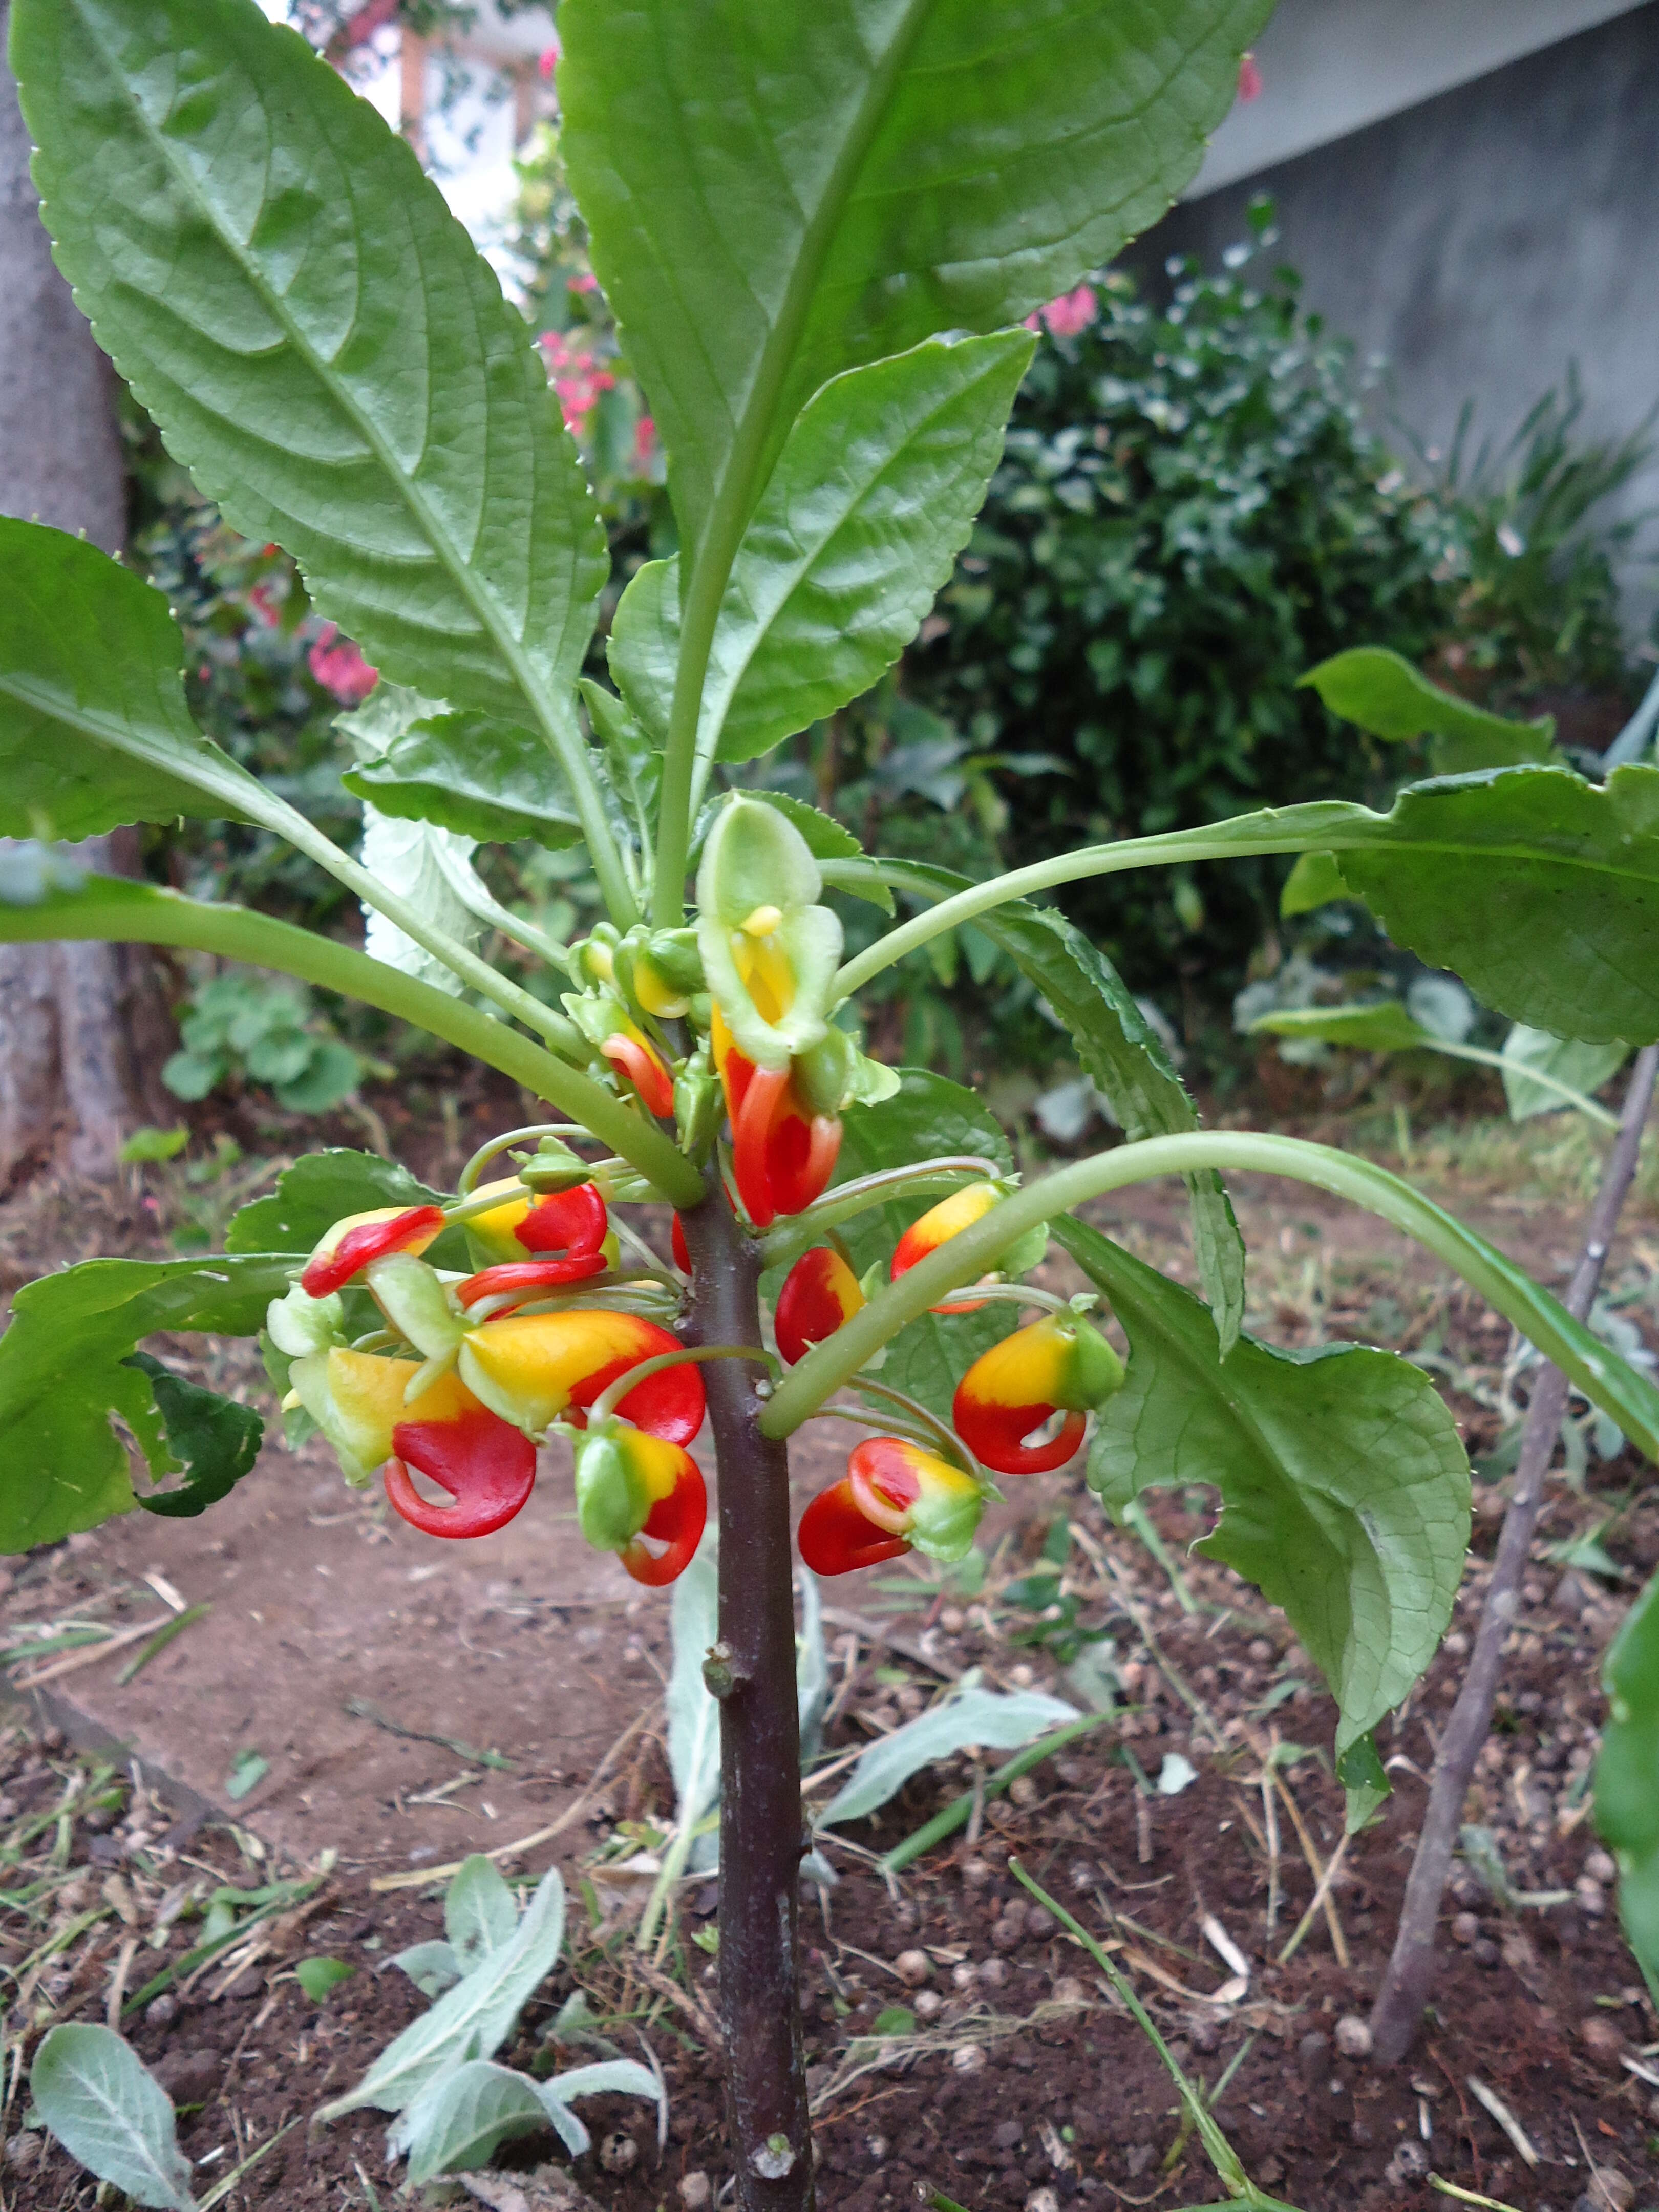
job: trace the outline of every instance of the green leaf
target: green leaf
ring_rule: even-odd
[[[530,839],[551,850],[579,842],[583,829],[567,779],[543,738],[525,729],[477,714],[452,714],[415,721],[380,757],[342,775],[344,785],[384,815],[418,820],[489,843]]]
[[[433,1939],[409,1947],[393,1956],[387,1963],[404,1972],[428,2000],[435,1999],[461,1978],[462,1969],[452,1946],[446,1941]]]
[[[233,1802],[239,1802],[252,1792],[270,1769],[269,1759],[256,1748],[250,1747],[240,1750],[234,1758],[225,1785],[226,1794]]]
[[[0,598],[0,836],[80,839],[125,824],[177,818],[258,820],[269,811],[258,784],[198,731],[187,710],[180,672],[185,645],[161,595],[92,544],[40,525],[0,516],[0,568],[7,584]]]
[[[1047,1730],[1078,1717],[1076,1708],[1040,1692],[1000,1692],[970,1685],[869,1747],[860,1757],[850,1776],[817,1819],[817,1826],[827,1826],[865,1817],[887,1802],[915,1773],[971,1743],[1000,1749],[1018,1749]]]
[[[298,36],[240,0],[15,0],[10,52],[36,146],[34,174],[59,263],[103,344],[179,459],[244,537],[281,543],[301,561],[313,599],[388,676],[461,707],[535,722],[579,746],[564,699],[582,661],[607,565],[601,524],[526,325],[404,140]]]
[[[544,1875],[509,1944],[493,1951],[389,2045],[354,2090],[319,2111],[317,2120],[328,2121],[367,2105],[400,2113],[437,2077],[465,2057],[489,2057],[508,2036],[524,2005],[555,1964],[562,1942],[565,1893],[556,1867]]]
[[[689,10],[678,0],[569,0],[561,11],[562,152],[592,236],[593,259],[665,441],[684,544],[699,549],[708,514],[719,504],[742,527],[797,414],[828,379],[945,331],[988,331],[1014,323],[1109,258],[1180,192],[1235,95],[1239,57],[1267,14],[1265,0],[1176,0],[1154,9],[1118,0],[1079,10],[1043,0],[1006,0],[992,12],[963,0],[826,0],[809,9],[724,0]]]
[[[1511,1029],[1503,1046],[1503,1079],[1510,1116],[1515,1121],[1562,1109],[1571,1103],[1535,1079],[1531,1071],[1540,1072],[1588,1097],[1616,1073],[1628,1055],[1629,1048],[1620,1041],[1594,1044],[1561,1037],[1518,1024]]]
[[[1131,1341],[1127,1384],[1099,1411],[1088,1477],[1115,1515],[1147,1488],[1201,1482],[1221,1492],[1223,1512],[1213,1533],[1194,1548],[1232,1566],[1284,1610],[1337,1698],[1339,1758],[1402,1699],[1431,1660],[1449,1619],[1468,1544],[1470,1485],[1467,1459],[1451,1415],[1423,1370],[1393,1353],[1340,1344],[1289,1353],[1243,1335],[1223,1367],[1212,1318],[1197,1299],[1085,1224],[1067,1217],[1053,1222],[1054,1235],[1109,1299]]]
[[[1488,1006],[1530,1025],[1594,1042],[1649,1042],[1659,1036],[1659,970],[1650,956],[1659,921],[1659,767],[1629,764],[1597,786],[1563,768],[1525,766],[1408,785],[1387,816],[1347,802],[1323,801],[1257,812],[1198,829],[1088,847],[973,886],[890,933],[845,964],[837,980],[843,993],[854,993],[883,969],[947,930],[982,918],[1010,897],[1142,866],[1288,853],[1336,854],[1341,875],[1322,869],[1321,896],[1336,896],[1335,883],[1368,903],[1390,936],[1434,968],[1452,968]]]
[[[336,1987],[353,1976],[355,1970],[350,1965],[340,1960],[326,1955],[313,1955],[300,1960],[295,1967],[295,1978],[307,1998],[314,2004],[324,2003]]]
[[[1397,999],[1349,1006],[1279,1010],[1261,1016],[1250,1024],[1249,1035],[1268,1034],[1297,1039],[1311,1038],[1359,1050],[1380,1053],[1441,1047],[1446,1041],[1418,1023]]]
[[[1198,1128],[1197,1111],[1159,1039],[1109,959],[1058,911],[1013,900],[981,916],[976,924],[1040,990],[1071,1041],[1085,1073],[1105,1097],[1115,1118],[1131,1140]],[[1243,1325],[1246,1252],[1224,1185],[1217,1173],[1187,1178],[1195,1257],[1202,1285],[1214,1311],[1224,1358]],[[968,888],[968,878],[941,868],[907,862],[883,865],[902,888],[922,888],[937,899]]]
[[[287,1111],[319,1115],[329,1112],[359,1089],[363,1066],[356,1052],[339,1040],[313,1041],[306,1067],[297,1078],[276,1087],[277,1103]]]
[[[1367,1825],[1393,1790],[1376,1744],[1374,1731],[1370,1731],[1351,1742],[1337,1760],[1337,1778],[1344,1787],[1346,1797],[1345,1826],[1352,1834]]]
[[[520,1917],[510,1887],[488,1856],[475,1853],[465,1859],[450,1883],[445,1897],[445,1931],[460,1971],[466,1973],[511,1942]]]
[[[1280,916],[1289,919],[1333,902],[1352,899],[1354,895],[1344,880],[1334,854],[1308,851],[1298,857],[1280,895]]]
[[[811,400],[792,432],[738,548],[719,613],[702,701],[697,749],[703,757],[745,762],[864,694],[910,642],[968,538],[1001,452],[1005,422],[1036,341],[1019,330],[980,339],[933,342],[834,380]],[[610,642],[611,672],[657,742],[665,741],[679,647],[679,556],[641,568],[619,603]]]
[[[1554,718],[1547,715],[1529,723],[1513,720],[1482,710],[1433,684],[1399,654],[1380,647],[1357,647],[1329,658],[1300,678],[1301,684],[1314,689],[1331,712],[1383,739],[1408,741],[1431,737],[1434,772],[1443,775],[1547,760],[1554,738]]]
[[[569,2069],[539,2084],[538,2093],[548,2120],[573,2158],[583,2155],[592,2145],[588,2130],[572,2108],[574,2099],[598,2094],[634,2094],[651,2099],[659,2106],[659,2125],[665,2124],[666,2095],[659,2080],[638,2062],[624,2059],[610,2059]]]
[[[123,1145],[118,1156],[122,1164],[157,1164],[171,1160],[185,1149],[190,1140],[190,1129],[183,1125],[169,1130],[147,1126],[134,1131]]]
[[[1659,1577],[1654,1577],[1638,1599],[1607,1654],[1602,1676],[1610,1709],[1595,1771],[1595,1821],[1599,1832],[1617,1856],[1620,1870],[1620,1907],[1623,1930],[1656,2001],[1659,2002]]]
[[[110,1424],[118,1416],[138,1443],[154,1476],[173,1471],[167,1424],[146,1371],[129,1362],[140,1340],[153,1333],[192,1331],[252,1337],[262,1328],[268,1302],[286,1291],[292,1262],[284,1256],[257,1255],[159,1262],[116,1259],[93,1260],[27,1285],[15,1294],[9,1325],[0,1340],[0,1432],[8,1441],[0,1459],[0,1551],[15,1553],[89,1528],[135,1506],[127,1449]]]
[[[226,1252],[283,1254],[307,1259],[331,1224],[347,1215],[388,1206],[405,1208],[442,1203],[442,1195],[428,1188],[402,1165],[374,1154],[340,1148],[306,1155],[280,1175],[274,1194],[252,1201],[233,1217],[225,1237]]]
[[[931,1158],[961,1155],[988,1158],[1000,1172],[1012,1173],[1014,1158],[1005,1132],[972,1092],[928,1070],[901,1069],[899,1091],[877,1106],[850,1105],[842,1110],[842,1141],[837,1162],[836,1183]],[[972,1313],[942,1316],[924,1312],[889,1344],[878,1378],[948,1419],[957,1383],[969,1364],[1018,1325],[1018,1310],[1007,1301],[993,1301]],[[938,1191],[927,1196],[897,1199],[860,1214],[840,1229],[860,1273],[876,1265],[885,1274],[894,1250],[906,1227],[939,1200]]]
[[[251,1408],[176,1376],[146,1352],[136,1352],[120,1364],[142,1371],[149,1380],[155,1407],[164,1425],[168,1449],[186,1471],[187,1480],[178,1488],[137,1496],[137,1503],[147,1511],[169,1517],[193,1517],[224,1497],[255,1464],[264,1432],[264,1420]]]
[[[476,908],[486,893],[472,866],[473,840],[427,822],[385,815],[371,805],[365,807],[362,861],[373,878],[453,941],[473,951],[483,936],[483,924]],[[368,956],[436,989],[459,996],[465,988],[462,977],[448,962],[416,941],[400,925],[364,903],[365,950]]]
[[[1650,955],[1659,922],[1659,768],[1630,765],[1598,787],[1562,768],[1523,768],[1409,787],[1363,842],[1341,848],[1340,873],[1393,939],[1433,966],[1454,970],[1481,1000],[1516,1021],[1588,1041],[1646,1042],[1659,1036],[1659,969]]]
[[[609,769],[611,787],[626,805],[635,826],[641,854],[648,856],[652,850],[660,792],[662,758],[622,698],[586,677],[577,685],[595,735],[600,742]]]
[[[100,2179],[122,2191],[137,2204],[178,2212],[196,2212],[190,2190],[190,2164],[177,2147],[173,2109],[165,2092],[123,2038],[105,2025],[62,2022],[49,2031],[35,2055],[28,2081],[34,2103],[48,2128],[72,2156]]]
[[[535,2083],[526,2075],[486,2060],[474,2058],[435,2076],[389,2130],[387,2147],[392,2156],[408,2154],[408,2184],[416,2188],[443,2173],[467,2171],[484,2166],[505,2141],[547,2130],[550,2123]]]

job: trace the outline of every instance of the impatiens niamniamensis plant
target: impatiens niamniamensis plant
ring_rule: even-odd
[[[355,857],[204,738],[185,713],[179,634],[158,595],[94,548],[27,521],[0,521],[0,834],[40,841],[37,866],[7,870],[0,934],[180,945],[279,972],[416,1023],[547,1102],[545,1123],[502,1133],[446,1192],[367,1154],[315,1153],[233,1219],[222,1256],[86,1262],[24,1288],[0,1347],[0,1541],[19,1550],[131,1510],[198,1512],[252,1467],[260,1419],[137,1350],[157,1332],[260,1336],[290,1441],[319,1429],[345,1474],[434,1535],[482,1534],[533,1504],[546,1441],[574,1444],[580,1530],[644,1583],[669,1581],[696,1551],[707,1504],[691,1446],[707,1427],[718,1494],[722,1796],[720,1963],[738,2203],[803,2207],[813,2191],[794,1939],[801,1838],[787,1439],[826,1417],[864,1431],[801,1527],[808,1561],[832,1573],[910,1549],[960,1557],[991,1490],[1088,1444],[1090,1482],[1117,1512],[1152,1485],[1211,1483],[1224,1509],[1205,1546],[1284,1607],[1338,1702],[1337,1763],[1360,1819],[1384,1786],[1370,1732],[1421,1674],[1448,1620],[1468,1535],[1468,1467],[1453,1419],[1420,1369],[1358,1346],[1293,1356],[1242,1334],[1245,1255],[1220,1174],[1289,1176],[1373,1210],[1461,1273],[1650,1455],[1659,1455],[1659,1395],[1505,1258],[1392,1175],[1345,1152],[1264,1132],[1207,1132],[1117,974],[1042,896],[1079,879],[1248,854],[1298,854],[1291,900],[1364,900],[1394,938],[1515,1022],[1591,1043],[1659,1037],[1659,769],[1626,765],[1597,786],[1503,724],[1384,813],[1328,801],[1067,852],[988,883],[866,854],[841,825],[743,780],[773,747],[866,690],[912,637],[970,530],[1033,340],[1024,319],[1073,289],[1184,186],[1230,101],[1267,0],[1100,0],[1060,11],[1044,0],[563,0],[563,147],[602,282],[665,452],[680,550],[639,570],[616,607],[606,685],[580,676],[606,574],[600,522],[526,327],[396,134],[255,0],[13,0],[10,41],[56,254],[95,331],[178,459],[239,532],[294,556],[317,608],[381,675],[349,722],[367,831]],[[885,967],[970,921],[1023,970],[1068,1031],[1125,1140],[1031,1182],[972,1092],[864,1054],[857,995]],[[253,913],[85,872],[53,842],[185,814],[276,830],[364,902],[364,951]],[[580,944],[556,943],[490,897],[472,864],[479,843],[583,849],[610,917]],[[1186,1182],[1201,1298],[1078,1218],[1138,1181]],[[837,896],[873,902],[893,926],[844,961]],[[1069,1305],[1026,1280],[1055,1242],[1091,1287]],[[490,930],[546,963],[539,994],[489,964]],[[630,1209],[673,1207],[672,1260]]]

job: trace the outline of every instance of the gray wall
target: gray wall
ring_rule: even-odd
[[[1133,249],[1129,259],[1150,274],[1171,252],[1194,252],[1212,268],[1224,246],[1245,235],[1244,209],[1259,191],[1278,202],[1281,255],[1304,271],[1306,303],[1367,353],[1388,356],[1393,406],[1424,442],[1446,441],[1466,398],[1476,399],[1478,428],[1504,435],[1575,358],[1584,382],[1586,434],[1622,436],[1659,400],[1659,0],[1317,149],[1178,206]],[[1646,627],[1656,572],[1642,566],[1632,574],[1632,613]],[[1623,497],[1629,511],[1659,504],[1659,468],[1650,467]],[[1658,523],[1644,533],[1647,550],[1659,549]]]

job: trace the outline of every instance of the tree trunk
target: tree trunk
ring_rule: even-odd
[[[125,492],[112,373],[52,262],[28,167],[29,142],[4,54],[10,0],[0,0],[0,511],[78,533],[113,552],[123,543]],[[21,1169],[60,1159],[81,1175],[107,1176],[114,1169],[123,1137],[145,1116],[141,1068],[163,1025],[150,959],[141,949],[88,944],[0,945],[0,1191]],[[92,868],[133,867],[137,842],[129,832],[88,841],[78,854]]]

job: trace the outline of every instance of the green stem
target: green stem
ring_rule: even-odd
[[[1385,818],[1359,805],[1319,801],[1308,806],[1259,811],[1213,829],[1202,828],[1083,848],[996,877],[948,897],[890,932],[843,966],[836,978],[831,1000],[848,998],[882,970],[938,936],[1004,902],[1074,881],[1149,866],[1263,854],[1342,850],[1376,842],[1374,830]],[[916,895],[938,899],[938,887],[898,862],[872,862],[886,882]]]
[[[1008,1863],[1017,1880],[1082,1944],[1121,1996],[1176,2083],[1191,2121],[1219,2179],[1233,2200],[1265,2212],[1296,2212],[1258,2190],[1251,2181],[1200,2091],[1189,2081],[1127,1978],[1103,1947],[1069,1911],[1031,1878],[1016,1858]]]
[[[1588,1096],[1543,1071],[1518,1062],[1495,1050],[1437,1039],[1425,1048],[1446,1056],[1506,1072],[1558,1095],[1565,1103],[1602,1127],[1616,1131],[1620,1125],[1618,1117]]]
[[[203,951],[289,975],[393,1014],[498,1069],[566,1113],[623,1157],[678,1205],[694,1204],[702,1193],[702,1177],[668,1136],[587,1077],[479,1009],[356,950],[285,922],[239,907],[213,905],[123,878],[93,877],[77,891],[52,894],[33,906],[0,906],[0,941],[75,939],[161,944]]]
[[[963,1175],[997,1181],[1002,1173],[994,1163],[977,1156],[945,1156],[872,1174],[835,1188],[758,1240],[763,1263],[769,1267],[797,1255],[832,1227],[882,1202],[896,1191],[939,1182],[949,1191]]]
[[[586,1043],[574,1024],[507,978],[474,952],[430,924],[421,913],[315,829],[297,811],[278,805],[279,817],[268,824],[357,896],[362,902],[383,915],[465,982],[562,1050],[582,1060],[587,1057]]]
[[[855,1378],[852,1386],[867,1396],[884,1401],[902,1409],[938,1443],[949,1462],[961,1465],[983,1486],[986,1479],[981,1467],[971,1450],[954,1431],[921,1404],[896,1389],[861,1375]]]
[[[600,1394],[589,1410],[588,1419],[590,1428],[615,1413],[623,1399],[653,1375],[683,1364],[732,1358],[763,1365],[775,1378],[781,1371],[780,1361],[759,1346],[736,1345],[684,1346],[639,1363],[622,1374]]]
[[[974,1282],[1014,1240],[1043,1222],[1112,1192],[1159,1176],[1219,1170],[1283,1176],[1318,1187],[1380,1216],[1434,1253],[1502,1314],[1652,1459],[1659,1462],[1659,1389],[1600,1344],[1559,1302],[1486,1242],[1387,1170],[1345,1153],[1302,1139],[1254,1133],[1215,1131],[1185,1133],[1127,1144],[1070,1165],[1009,1197],[903,1273],[798,1364],[762,1413],[761,1427],[769,1437],[787,1437],[811,1411],[846,1384],[884,1343],[951,1290]]]
[[[491,1139],[470,1158],[458,1177],[456,1188],[460,1196],[469,1195],[485,1166],[496,1156],[515,1145],[551,1135],[562,1140],[573,1134],[579,1136],[588,1133],[569,1123],[532,1125],[510,1130]]]
[[[1079,1314],[1081,1310],[1060,1295],[1020,1282],[981,1281],[957,1291],[950,1292],[938,1304],[947,1310],[963,1308],[971,1311],[976,1304],[997,1300],[1042,1310],[1056,1314]]]

